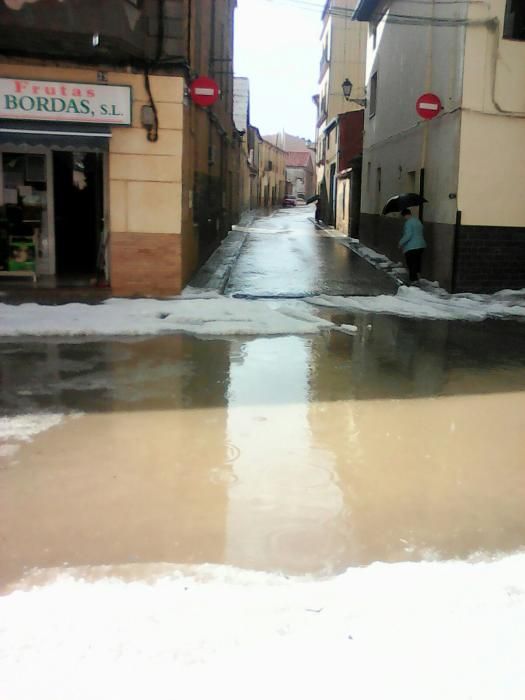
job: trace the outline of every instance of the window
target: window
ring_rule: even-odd
[[[504,25],[503,38],[505,39],[520,40],[525,40],[525,3],[521,0],[507,0],[506,4]]]
[[[377,100],[378,73],[377,72],[372,75],[370,83],[370,99],[369,104],[370,108],[370,112],[369,116],[372,117],[376,114]]]

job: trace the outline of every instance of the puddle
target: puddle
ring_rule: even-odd
[[[0,358],[3,416],[81,414],[73,421],[50,423],[42,433],[16,436],[11,429],[0,452],[0,566],[2,584],[14,582],[34,568],[162,562],[221,563],[268,571],[327,574],[375,561],[465,558],[519,550],[525,541],[522,509],[525,496],[525,325],[512,323],[462,324],[426,322],[358,314],[337,319],[358,326],[354,336],[336,332],[312,338],[288,337],[227,341],[165,336],[135,343],[110,342],[7,344]]]

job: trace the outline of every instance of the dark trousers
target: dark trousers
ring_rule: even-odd
[[[409,277],[411,282],[414,282],[418,280],[421,269],[422,257],[424,249],[415,249],[406,252],[405,255],[407,265],[409,272]]]

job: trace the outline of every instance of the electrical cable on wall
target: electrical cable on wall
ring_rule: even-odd
[[[148,95],[152,116],[153,117],[152,124],[147,126],[147,137],[150,142],[154,142],[158,141],[159,135],[159,120],[158,111],[152,93],[150,79],[150,70],[159,64],[162,57],[164,42],[164,0],[158,0],[157,11],[157,41],[156,54],[153,63],[146,66],[144,72],[145,88]]]
[[[154,142],[158,141],[159,121],[157,108],[152,94],[149,75],[149,69],[147,66],[144,72],[145,84],[145,88],[148,95],[149,101],[153,117],[153,124],[147,128],[147,137],[150,142]]]

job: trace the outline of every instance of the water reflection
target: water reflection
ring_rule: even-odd
[[[332,449],[312,444],[312,433],[309,421],[309,406],[311,358],[311,341],[300,338],[287,338],[276,344],[274,340],[259,339],[246,344],[242,361],[232,364],[230,371],[229,405],[227,428],[229,441],[237,446],[238,457],[231,466],[236,478],[229,490],[226,559],[232,563],[253,568],[302,571],[330,567],[334,556],[334,538],[339,527],[339,514],[343,508],[342,493],[334,479],[336,475]]]
[[[525,494],[525,374],[523,362],[525,326],[518,324],[457,324],[417,322],[389,317],[355,316],[356,336],[336,332],[318,337],[204,341],[180,336],[130,342],[0,344],[1,412],[5,419],[23,413],[82,414],[36,435],[31,442],[5,437],[0,454],[0,568],[4,581],[17,579],[31,567],[158,562],[212,562],[296,573],[339,571],[353,564],[434,557],[467,557],[478,552],[510,551],[524,546],[525,528],[521,510]]]

